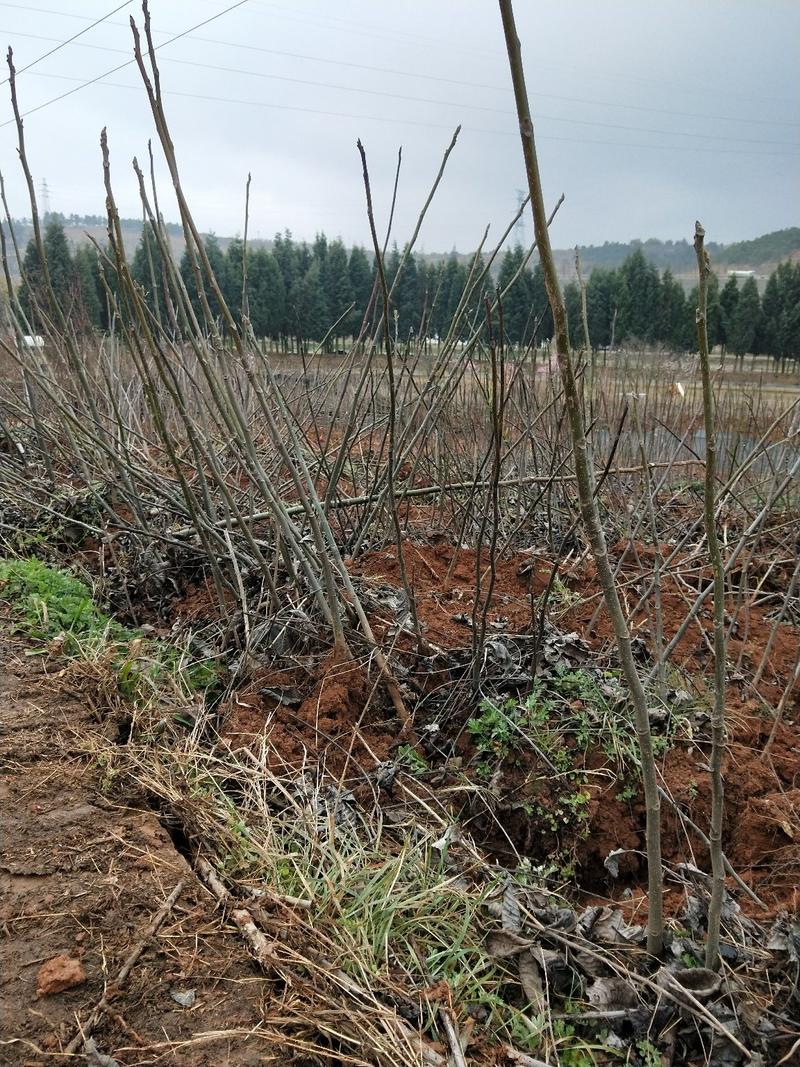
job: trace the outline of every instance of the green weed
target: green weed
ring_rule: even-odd
[[[487,700],[481,704],[480,714],[467,722],[467,729],[471,736],[478,752],[482,754],[493,754],[501,760],[507,756],[512,742],[518,736],[515,724],[517,713],[517,703],[513,700],[508,700],[502,705],[497,705]]]
[[[426,760],[418,753],[414,747],[408,744],[402,744],[397,751],[397,760],[407,771],[413,775],[419,775],[425,773],[430,769]]]
[[[96,658],[102,653],[115,673],[118,690],[123,697],[135,703],[147,697],[171,680],[180,692],[208,691],[219,684],[219,672],[212,660],[190,660],[177,648],[164,642],[143,638],[141,633],[122,626],[97,607],[87,586],[66,571],[51,567],[34,558],[0,559],[0,593],[18,620],[17,629],[38,640],[57,645],[60,654],[88,659]]]
[[[113,641],[129,641],[137,635],[113,621],[97,608],[86,586],[66,572],[49,567],[36,558],[0,560],[0,589],[16,614],[20,616],[25,630],[32,636],[49,642],[64,633],[68,639],[64,651],[73,652],[86,643],[93,645]]]

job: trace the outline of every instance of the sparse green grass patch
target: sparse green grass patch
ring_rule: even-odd
[[[219,682],[219,670],[212,660],[194,660],[173,645],[154,639],[144,638],[141,632],[124,627],[101,610],[94,601],[88,586],[67,572],[47,565],[35,558],[0,559],[0,595],[9,605],[19,632],[46,643],[50,649],[66,656],[96,661],[101,657],[114,674],[120,694],[135,703],[146,701],[158,687],[165,685],[168,679],[176,680],[179,691],[188,692],[213,689]]]

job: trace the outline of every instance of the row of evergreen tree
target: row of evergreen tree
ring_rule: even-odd
[[[341,241],[318,235],[312,244],[294,241],[289,231],[276,235],[271,248],[245,248],[240,238],[231,241],[224,252],[214,236],[206,238],[205,248],[225,301],[238,320],[245,310],[256,335],[279,343],[294,339],[304,342],[356,335],[372,300],[374,278],[373,259],[359,246],[348,251]],[[587,319],[592,344],[599,349],[623,343],[662,344],[678,351],[694,349],[697,290],[687,293],[667,268],[661,275],[638,249],[617,269],[594,268],[586,284]],[[740,283],[733,275],[722,288],[713,274],[710,278],[708,320],[710,342],[738,355],[764,353],[780,358],[800,359],[800,264],[784,263],[770,276],[762,297],[752,276]],[[393,328],[401,342],[422,335],[433,338],[446,336],[469,279],[470,267],[454,255],[434,263],[409,254],[393,294]],[[92,246],[81,246],[72,254],[60,219],[51,219],[45,228],[44,245],[51,281],[64,310],[80,328],[107,331],[112,324],[96,251]],[[526,253],[518,245],[504,253],[495,283],[503,291],[518,276],[503,300],[503,326],[508,343],[525,346],[551,339],[552,323],[541,266],[524,263]],[[144,292],[153,311],[169,329],[180,329],[166,292],[166,276],[154,234],[146,226],[131,263],[131,274]],[[42,284],[38,252],[32,240],[25,250],[20,302],[33,328],[37,328],[37,291]],[[572,281],[564,289],[573,344],[580,347],[583,336],[580,288]],[[189,257],[184,253],[179,268],[198,316],[202,319],[201,301]],[[477,290],[467,310],[462,337],[483,313],[481,297]],[[401,254],[395,246],[386,258],[386,274],[390,287],[400,270]],[[220,315],[214,297],[207,295],[212,315]],[[106,284],[114,291],[113,278],[106,271]]]
[[[688,294],[667,268],[661,275],[637,250],[617,270],[593,269],[586,286],[587,315],[590,338],[594,347],[605,347],[614,343],[635,341],[647,344],[662,344],[676,351],[694,350],[696,340],[695,314],[698,303],[698,291],[695,286]],[[715,274],[709,277],[707,319],[709,343],[739,356],[749,353],[770,355],[778,359],[800,359],[800,263],[787,262],[778,266],[768,279],[762,296],[754,276],[747,277],[742,281],[733,274],[721,288]],[[565,290],[572,344],[579,346],[582,338],[581,293],[576,283],[569,283]]]

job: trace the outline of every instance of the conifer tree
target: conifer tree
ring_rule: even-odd
[[[97,254],[93,247],[84,246],[76,250],[74,262],[77,286],[76,322],[82,330],[102,329],[103,294],[101,287]]]
[[[533,276],[527,265],[503,299],[503,320],[508,341],[513,344],[524,344],[530,339],[535,321],[533,313]],[[501,263],[498,282],[499,288],[504,291],[522,264],[525,253],[519,244],[506,252]]]
[[[796,359],[800,358],[800,263],[791,264],[787,262],[779,265],[775,273],[778,293],[778,316],[776,334],[776,355],[782,359],[787,358]]]
[[[720,318],[721,334],[720,343],[725,347],[730,344],[731,337],[739,296],[738,280],[735,275],[731,275],[719,295]]]
[[[244,265],[244,242],[239,236],[232,238],[225,251],[222,277],[218,279],[227,305],[236,322],[240,324],[243,299]]]
[[[756,282],[753,277],[748,277],[738,295],[729,336],[729,344],[731,349],[737,357],[741,358],[748,352],[752,352],[760,326],[761,305]]]
[[[374,279],[373,269],[363,248],[359,247],[352,247],[348,263],[348,273],[353,300],[355,305],[351,325],[351,332],[356,335],[359,331],[371,297]]]
[[[572,281],[565,285],[563,292],[569,331],[570,345],[575,349],[582,349],[584,345],[582,314],[582,303],[580,290],[577,282]]]
[[[777,270],[771,274],[767,282],[762,299],[762,312],[758,334],[755,342],[756,350],[761,354],[769,355],[777,358],[780,353],[779,337],[782,303],[779,282],[780,265]]]
[[[598,348],[604,348],[610,344],[615,311],[617,306],[619,279],[616,271],[603,268],[595,268],[591,273],[587,282],[587,314],[590,337],[593,345]]]
[[[327,310],[330,321],[328,326],[332,327],[338,321],[337,332],[341,337],[350,332],[353,316],[350,309],[353,302],[353,289],[350,278],[347,253],[341,240],[336,240],[329,245],[322,269],[322,278],[327,300]]]
[[[396,284],[393,295],[394,307],[397,313],[397,327],[399,340],[406,341],[419,333],[421,307],[417,266],[415,257],[412,252],[407,257]]]
[[[682,347],[684,323],[686,316],[686,300],[682,286],[677,282],[668,267],[663,273],[661,279],[654,340],[678,349]]]
[[[165,292],[165,281],[162,256],[152,224],[148,222],[144,227],[131,263],[131,277],[142,289],[150,309],[165,329],[170,330],[171,321],[167,308],[167,296]]]
[[[68,318],[73,309],[77,286],[75,267],[63,225],[59,218],[49,216],[43,239],[43,245],[52,292],[63,314]],[[44,273],[33,237],[28,243],[23,259],[23,270],[24,278],[18,294],[21,307],[32,329],[42,330],[45,319],[52,320],[53,312],[44,282]]]
[[[656,339],[656,310],[658,306],[659,284],[659,276],[655,267],[647,261],[641,249],[637,249],[623,264],[619,271],[621,283],[621,295],[619,309],[618,336],[622,339],[633,339],[643,342],[651,342]]]
[[[248,262],[248,298],[250,318],[253,331],[257,337],[268,337],[277,341],[282,337],[287,317],[286,296],[283,276],[275,256],[263,248],[250,254]]]
[[[294,334],[302,345],[308,340],[319,341],[324,336],[328,327],[327,305],[322,284],[321,267],[318,260],[313,260],[304,274],[294,284],[288,298],[288,311]]]
[[[531,295],[534,320],[534,327],[536,331],[536,341],[550,341],[553,335],[554,330],[552,313],[545,285],[544,273],[538,258],[531,277]]]

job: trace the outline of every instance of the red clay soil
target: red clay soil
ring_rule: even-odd
[[[170,615],[197,624],[207,623],[219,617],[220,611],[220,596],[211,577],[205,577],[197,582],[189,583],[183,592],[182,596],[171,603]],[[222,597],[226,609],[232,609],[235,605],[233,594],[228,590],[223,590]]]
[[[222,736],[235,747],[250,744],[257,736],[268,740],[267,765],[277,773],[298,773],[310,763],[324,765],[330,774],[347,776],[387,758],[393,741],[392,716],[374,670],[371,675],[359,661],[343,657],[334,651],[312,669],[316,682],[306,684],[307,695],[297,706],[289,706],[277,699],[282,690],[303,688],[303,679],[312,677],[312,670],[279,670],[257,674],[245,691],[238,693],[222,710]]]
[[[475,550],[462,549],[455,552],[451,544],[443,539],[431,545],[417,544],[409,540],[403,543],[403,556],[408,580],[416,599],[418,613],[426,639],[434,645],[447,649],[470,646],[471,634],[467,620],[473,611],[478,559]],[[502,623],[505,633],[521,633],[531,625],[531,593],[538,597],[546,586],[551,570],[548,561],[530,554],[517,554],[510,559],[498,559],[488,622]],[[363,555],[351,565],[351,571],[368,585],[401,587],[400,569],[394,547]],[[490,580],[488,552],[481,559],[481,582],[485,594]],[[376,627],[381,629],[381,619],[376,619]]]
[[[765,920],[782,910],[798,911],[800,878],[800,746],[797,733],[799,689],[791,696],[767,757],[763,751],[772,723],[746,680],[760,660],[773,625],[764,609],[752,608],[740,620],[729,646],[731,664],[742,663],[741,676],[734,670],[727,694],[730,741],[726,762],[725,850],[732,865],[767,905],[763,910],[730,882],[743,911]],[[298,670],[262,675],[226,709],[224,732],[234,745],[267,735],[274,769],[299,771],[305,761],[322,761],[337,774],[374,770],[376,762],[390,757],[399,729],[374,669],[330,656],[320,664],[307,661]],[[644,811],[640,800],[621,801],[619,781],[599,778],[605,784],[589,786],[589,835],[573,842],[579,883],[593,892],[641,899]],[[404,560],[425,638],[435,647],[448,650],[470,647],[477,560],[475,551],[456,550],[444,539],[432,544],[404,542]],[[548,582],[553,562],[530,552],[499,561],[488,621],[509,634],[531,632],[531,593],[537,599]],[[577,631],[595,650],[600,665],[613,662],[613,633],[604,609],[591,627],[599,599],[592,563],[584,560],[559,569],[563,586],[581,596],[577,603],[561,594],[559,627]],[[690,820],[707,830],[710,806],[707,767],[708,747],[702,737],[673,747],[662,761],[663,786]],[[499,834],[494,819],[469,819],[470,830],[505,862],[513,862],[514,850],[540,861],[564,842],[544,834],[519,806],[504,811]],[[712,670],[709,603],[679,643],[672,661],[701,695]],[[366,602],[401,589],[400,571],[394,547],[362,555],[350,568]],[[785,624],[779,631],[759,691],[773,708],[792,673],[800,629]],[[707,870],[707,849],[669,805],[663,804],[664,860],[668,867],[690,860]],[[693,592],[685,589],[685,575],[664,575],[662,605],[667,640],[684,619]],[[510,793],[523,781],[538,780],[547,805],[547,770],[530,760],[521,767],[504,782]],[[371,609],[370,621],[379,639],[396,623],[391,610]],[[414,677],[415,645],[406,634],[396,643],[394,657],[407,663]],[[632,556],[622,571],[631,584],[649,565],[646,546],[639,546],[641,564]],[[612,881],[602,861],[616,849],[631,850],[620,860],[620,880]],[[300,691],[303,701],[288,707],[268,693],[289,685]],[[634,620],[634,631],[651,647],[651,621],[646,608]],[[457,747],[468,775],[474,751],[463,731]],[[695,586],[705,585],[708,575],[696,569],[686,570]],[[679,909],[682,890],[668,891],[667,908]],[[484,590],[488,580],[488,556],[481,559]],[[456,729],[474,712],[466,706]],[[602,769],[603,756],[590,763],[592,770]]]
[[[84,755],[86,739],[103,730],[114,736],[119,724],[98,721],[77,689],[74,673],[26,655],[25,645],[0,635],[0,655],[5,668],[0,679],[0,880],[2,931],[0,946],[0,1062],[6,1066],[70,1062],[59,1056],[105,993],[111,1001],[94,1034],[99,1052],[125,1066],[165,1062],[186,1067],[236,1067],[275,1061],[258,1037],[247,1036],[263,1016],[260,1003],[270,990],[236,933],[225,921],[151,810],[112,802],[103,770]],[[186,882],[169,916],[147,945],[121,990],[113,979],[178,881]],[[194,991],[193,1006],[183,1007],[172,996]]]

